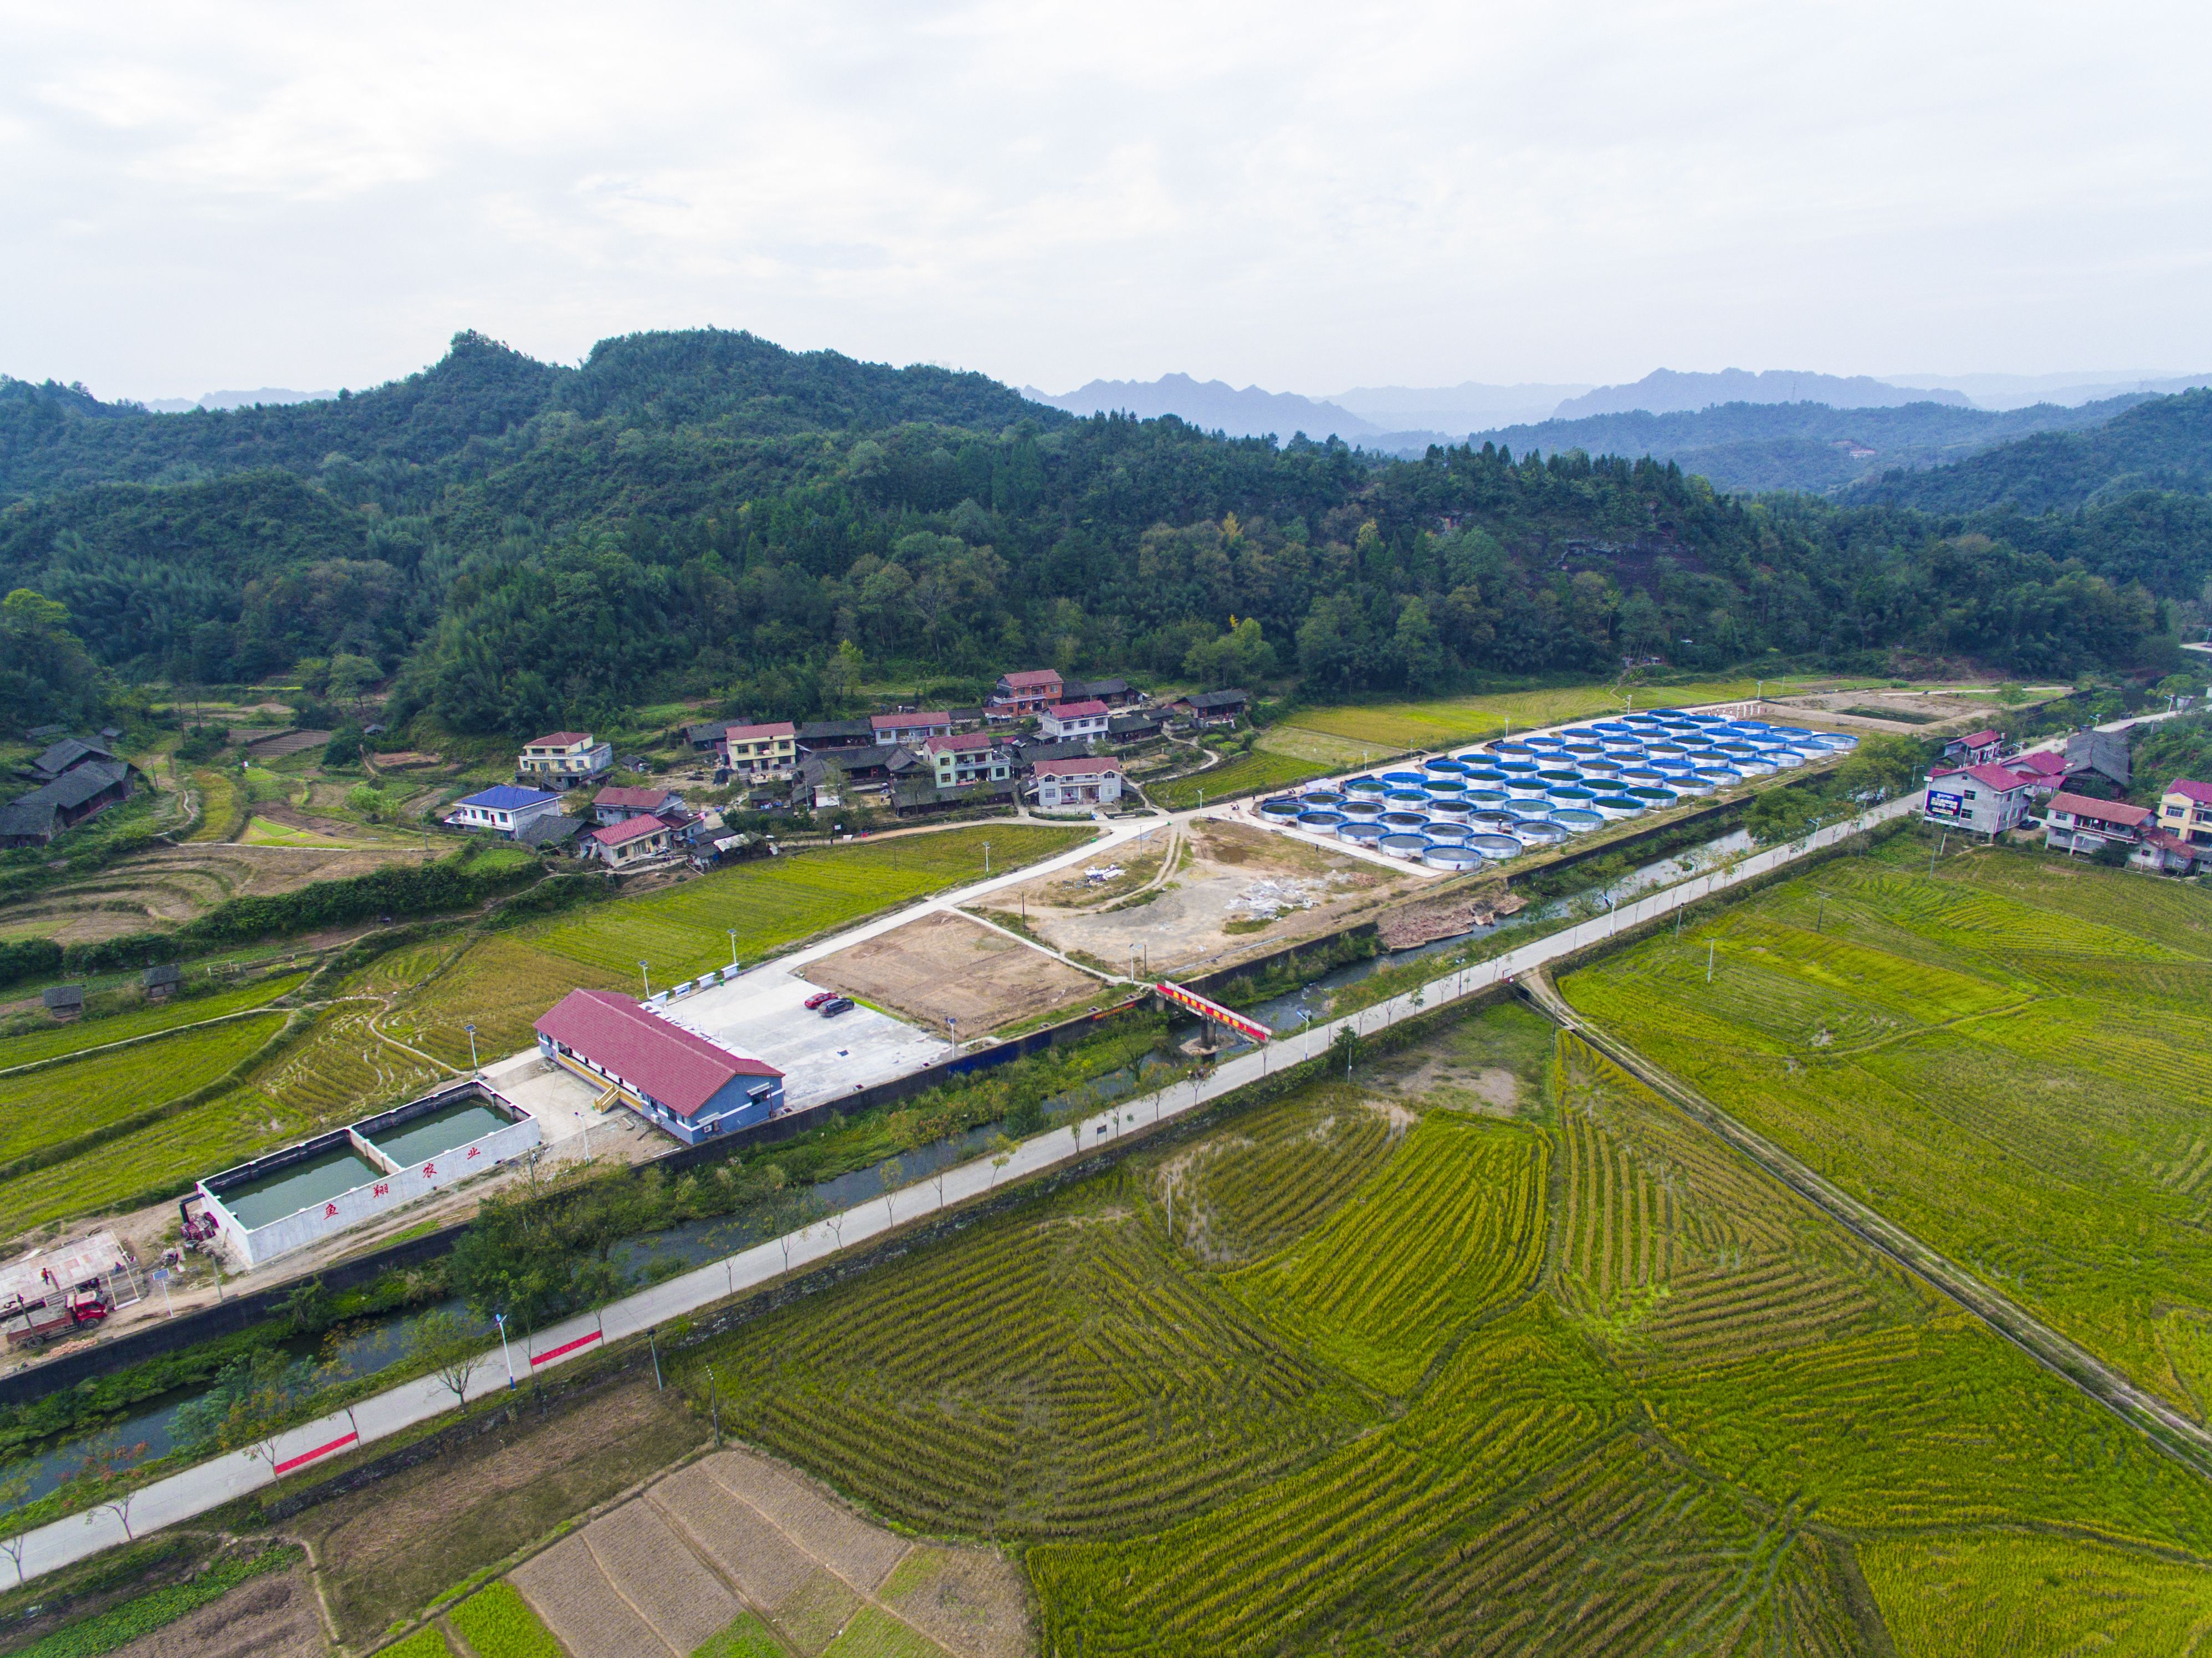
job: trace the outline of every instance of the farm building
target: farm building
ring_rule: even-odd
[[[2145,829],[2136,848],[2129,859],[2130,866],[2168,876],[2185,876],[2207,865],[2212,865],[2212,847],[2196,846],[2154,825]]]
[[[742,722],[726,720],[690,724],[684,728],[685,742],[695,751],[704,752],[717,749],[730,726]]]
[[[641,816],[592,829],[580,842],[583,856],[596,859],[615,867],[624,867],[668,853],[673,846],[674,833],[666,823],[651,816]]]
[[[149,1001],[166,999],[176,993],[182,985],[181,967],[174,963],[148,967],[142,972],[140,982],[143,993]]]
[[[575,989],[535,1023],[542,1055],[600,1090],[606,1103],[625,1103],[655,1126],[688,1143],[769,1119],[783,1104],[783,1073],[757,1058],[728,1049],[650,1011],[632,999],[605,991]]]
[[[2091,730],[2073,732],[2068,738],[2065,753],[2069,777],[2077,777],[2096,773],[2124,789],[2131,782],[2131,760],[2129,744],[2124,733]]]
[[[1115,677],[1085,682],[1069,682],[1063,686],[1062,698],[1068,701],[1095,700],[1103,701],[1115,709],[1125,708],[1141,700],[1143,695],[1123,678]]]
[[[1939,771],[1930,776],[1923,805],[1923,819],[1929,823],[1991,835],[2017,826],[2025,819],[2033,786],[2029,779],[1993,763],[1978,763],[1961,769]]]
[[[1087,741],[1105,736],[1111,716],[1108,706],[1102,701],[1093,700],[1058,703],[1046,708],[1039,714],[1039,729],[1043,735],[1055,741]]]
[[[40,782],[51,783],[86,762],[113,762],[117,757],[103,744],[76,738],[67,738],[51,745],[31,762],[31,769]]]
[[[1119,801],[1122,791],[1122,774],[1120,761],[1111,758],[1083,758],[1042,761],[1034,767],[1035,786],[1038,806],[1042,811],[1084,810]]]
[[[2212,786],[2186,779],[2176,779],[2162,794],[2159,811],[2160,828],[2194,847],[2212,847]]]
[[[60,985],[48,987],[41,993],[42,1005],[46,1011],[58,1019],[74,1019],[82,1013],[85,998],[84,987],[81,985]]]
[[[561,802],[558,793],[514,785],[500,785],[462,799],[443,821],[450,827],[489,830],[512,838],[520,828],[538,818],[560,812]]]
[[[1157,711],[1143,710],[1115,715],[1109,720],[1108,737],[1115,744],[1131,744],[1152,741],[1161,736],[1165,724],[1164,717]]]
[[[596,742],[591,732],[556,732],[531,739],[517,759],[518,779],[562,789],[595,781],[612,769],[613,756],[611,744]]]

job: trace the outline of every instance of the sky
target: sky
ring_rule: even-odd
[[[2212,161],[2197,76],[2212,46],[2212,8],[2143,0],[2125,8],[1877,0],[1668,0],[1637,4],[1152,3],[652,4],[34,4],[0,0],[0,374],[84,383],[105,398],[191,396],[225,386],[366,387],[428,364],[466,327],[555,361],[629,330],[717,325],[882,361],[935,361],[1050,389],[1176,371],[1317,395],[1358,385],[1634,380],[1652,368],[1790,367],[1844,374],[2212,367]]]

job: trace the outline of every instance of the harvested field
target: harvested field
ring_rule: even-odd
[[[803,1654],[880,1655],[880,1658],[1010,1658],[1030,1650],[1020,1574],[994,1552],[917,1546],[865,1520],[779,1463],[736,1448],[690,1464],[515,1570],[510,1579],[574,1658],[687,1658],[720,1631],[766,1625]]]
[[[319,881],[344,879],[399,863],[419,863],[422,850],[396,842],[387,848],[262,847],[193,841],[124,859],[88,877],[62,882],[0,908],[0,933],[33,932],[70,944],[189,922],[230,897],[279,895]]]
[[[175,1622],[112,1650],[115,1658],[325,1658],[329,1651],[316,1606],[314,1588],[304,1566],[289,1571],[254,1578]]]
[[[1102,908],[1078,902],[1087,896],[1053,879],[993,896],[994,908],[1007,913],[1026,900],[1030,928],[1056,949],[1090,957],[1120,969],[1137,952],[1155,973],[1185,972],[1213,966],[1345,926],[1349,919],[1389,897],[1407,878],[1396,871],[1240,823],[1204,819],[1193,823],[1165,878]]]
[[[811,963],[805,975],[811,981],[909,1016],[933,1030],[943,1031],[950,1015],[963,1035],[981,1035],[1000,1026],[1073,1005],[1107,990],[1101,981],[1006,935],[961,916],[938,913]]]
[[[307,1511],[287,1526],[312,1545],[342,1638],[358,1645],[397,1619],[414,1614],[449,1586],[544,1537],[564,1520],[629,1488],[698,1445],[707,1430],[672,1392],[657,1392],[647,1381],[621,1385],[543,1424],[525,1407],[516,1421],[422,1465]]]

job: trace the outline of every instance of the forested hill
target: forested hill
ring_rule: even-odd
[[[1672,461],[1732,492],[1799,491],[1826,494],[1892,470],[1927,467],[1964,458],[1988,446],[2034,433],[2090,429],[2150,398],[2139,393],[2071,408],[2044,404],[2001,413],[1933,402],[1874,408],[1836,408],[1820,403],[1731,404],[1689,411],[1658,414],[1639,411],[1548,421],[1477,434],[1474,441],[1493,441],[1522,452],[1644,455]]]
[[[340,652],[370,657],[395,683],[386,716],[486,733],[595,723],[625,706],[691,694],[757,717],[802,717],[847,705],[855,673],[868,666],[963,697],[1011,665],[1237,681],[1297,673],[1310,694],[1445,689],[1485,673],[1613,672],[1628,658],[1702,671],[1785,659],[1873,671],[1895,647],[1977,659],[2025,677],[2167,663],[2212,572],[2212,505],[2201,496],[2142,493],[2065,516],[1932,517],[1884,505],[1845,510],[1808,498],[1731,498],[1672,464],[1463,446],[1400,462],[1328,444],[1213,437],[1173,418],[1068,417],[981,377],[789,353],[744,334],[690,333],[610,340],[577,369],[544,366],[471,335],[424,374],[358,397],[287,408],[156,417],[14,382],[0,396],[0,467],[17,498],[0,509],[0,592],[25,587],[65,608],[69,629],[116,675],[235,684]],[[83,675],[69,667],[51,610],[26,606],[1,641],[0,718],[27,725]]]
[[[2143,401],[2097,429],[2024,438],[1936,471],[1920,473],[1890,473],[1857,487],[1850,499],[1906,506],[1937,513],[1972,513],[2005,506],[2029,513],[2063,511],[2147,490],[2203,493],[2212,490],[2212,387]]]
[[[156,416],[135,404],[104,404],[78,389],[0,378],[0,501],[101,481],[180,482],[266,466],[310,474],[337,456],[343,467],[370,469],[385,486],[433,486],[487,470],[511,453],[532,422],[564,415],[643,430],[720,425],[757,437],[825,428],[876,428],[910,420],[995,429],[1025,416],[1049,422],[1061,417],[980,374],[863,363],[833,352],[793,353],[743,332],[700,331],[631,335],[600,342],[579,368],[544,364],[473,332],[456,336],[447,355],[432,368],[366,392],[319,402]]]

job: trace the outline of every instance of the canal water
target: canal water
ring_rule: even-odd
[[[1378,971],[1453,952],[1498,931],[1564,918],[1574,903],[1589,902],[1591,893],[1532,907],[1488,928],[1346,964],[1303,987],[1243,1011],[1289,1040],[1311,1018],[1325,1021],[1333,993]],[[996,1121],[813,1184],[805,1192],[813,1214],[836,1213],[981,1155],[1005,1125]],[[626,1272],[657,1280],[764,1242],[774,1222],[757,1216],[708,1217],[617,1245],[611,1258]],[[175,1448],[172,1427],[178,1408],[205,1390],[191,1387],[146,1401],[100,1432],[56,1444],[29,1459],[33,1498],[52,1491],[96,1444],[146,1442],[149,1461]],[[343,1327],[335,1337],[306,1338],[287,1345],[296,1357],[314,1357],[325,1348],[355,1376],[374,1376],[409,1356],[418,1321],[432,1310],[471,1316],[457,1298]],[[1656,887],[1672,884],[1754,843],[1740,829],[1674,857],[1637,867],[1595,893],[1601,903],[1617,903]],[[1048,1123],[1085,1115],[1132,1093],[1146,1091],[1152,1077],[1175,1062],[1150,1051],[1134,1061],[1045,1102]],[[1177,1043],[1198,1032],[1194,1022],[1173,1034]],[[497,1333],[489,1323],[480,1327],[488,1343]]]

